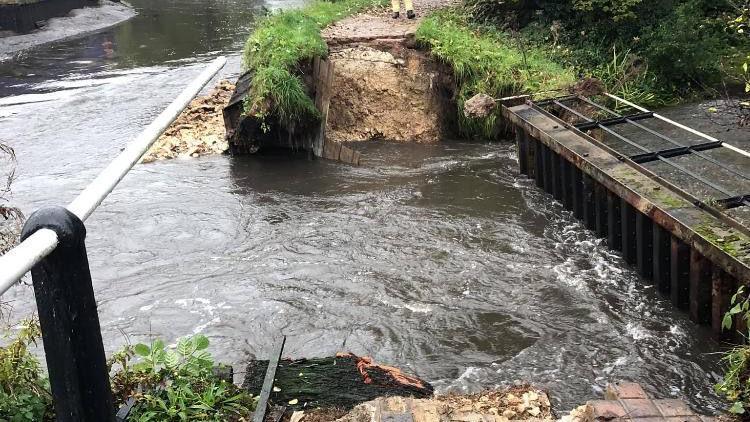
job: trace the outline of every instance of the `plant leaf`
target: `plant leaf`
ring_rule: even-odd
[[[142,357],[146,357],[149,356],[150,352],[150,348],[146,345],[141,343],[135,345],[134,350],[137,355]]]
[[[209,345],[209,341],[207,337],[204,335],[199,334],[194,337],[196,346],[196,350],[202,350],[207,349]]]
[[[727,313],[726,315],[725,313],[722,323],[722,329],[730,329],[732,325],[732,318],[731,314]]]
[[[742,414],[746,411],[742,402],[736,401],[729,410],[730,413],[737,414]]]

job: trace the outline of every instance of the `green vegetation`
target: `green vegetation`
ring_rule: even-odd
[[[222,379],[214,373],[215,363],[208,350],[209,342],[205,336],[197,335],[180,339],[174,349],[167,348],[162,340],[155,340],[150,345],[140,344],[126,347],[112,356],[108,362],[110,369],[113,393],[117,404],[122,405],[130,398],[135,399],[128,421],[247,421],[256,404],[255,398],[230,382]],[[42,335],[37,321],[25,321],[15,338],[11,340],[7,346],[0,348],[0,421],[15,422],[53,421],[55,417],[49,383],[38,360],[29,352],[29,348]]]
[[[0,256],[11,249],[17,243],[24,217],[21,211],[17,208],[10,205],[11,186],[15,178],[16,161],[14,151],[11,147],[0,142],[0,248]]]
[[[735,244],[742,239],[736,234],[731,234],[722,236],[716,234],[714,226],[710,223],[702,223],[695,228],[696,232],[710,242],[716,245],[728,254],[734,257],[738,257],[740,256]]]
[[[735,7],[735,17],[729,21],[729,29],[747,42],[750,38],[750,0],[746,0],[741,4],[737,4]],[[750,94],[750,51],[748,54],[742,57],[741,76],[745,83],[745,92]]]
[[[320,33],[323,28],[338,20],[379,4],[384,4],[383,0],[348,0],[328,1],[318,0],[301,9],[282,11],[270,15],[259,21],[254,31],[246,42],[243,59],[245,69],[254,73],[250,93],[245,100],[245,112],[264,121],[270,116],[274,116],[286,124],[319,120],[319,114],[308,94],[300,75],[299,66],[316,57],[324,57],[328,54],[327,46]]]
[[[29,352],[29,346],[34,345],[41,336],[41,332],[38,323],[32,320],[27,320],[20,324],[21,328],[7,346],[0,348],[0,421],[17,422],[23,422],[50,421],[54,420],[54,411],[48,381],[42,374],[40,362]]]
[[[233,384],[219,378],[213,371],[215,364],[207,350],[209,345],[208,339],[203,334],[180,339],[174,350],[167,349],[163,341],[155,340],[150,345],[138,344],[133,347],[127,347],[113,356],[109,361],[110,367],[118,365],[119,369],[112,377],[114,396],[123,403],[128,397],[136,397],[136,402],[129,418],[135,421],[233,421],[246,420],[255,406],[255,401],[251,395]],[[135,355],[140,360],[132,365],[130,361]],[[139,393],[139,389],[145,392]]]
[[[498,3],[491,0],[467,0],[467,7],[474,21],[499,27],[518,29],[529,43],[548,50],[557,62],[575,67],[580,74],[602,78],[608,91],[647,105],[660,105],[705,92],[723,82],[739,82],[738,60],[744,59],[750,51],[750,46],[737,31],[728,29],[728,23],[741,13],[732,0],[667,0],[658,2],[641,0],[514,0]]]
[[[732,403],[729,412],[740,415],[746,415],[750,404],[750,346],[742,345],[734,348],[725,354],[723,358],[726,368],[723,380],[715,386],[715,391]],[[746,327],[744,332],[739,333],[746,338],[750,338],[750,330],[746,329],[750,326],[750,298],[747,293],[745,286],[741,286],[731,300],[731,309],[723,316],[722,329],[730,329],[734,326],[742,325]]]
[[[559,90],[571,84],[575,79],[571,70],[549,60],[542,50],[531,48],[521,48],[511,36],[487,26],[483,27],[473,27],[468,20],[468,16],[459,9],[449,9],[436,12],[425,18],[417,31],[417,41],[424,47],[429,48],[433,56],[446,63],[452,68],[457,85],[457,97],[460,135],[468,137],[479,136],[487,138],[495,138],[497,129],[496,120],[498,116],[494,114],[484,119],[473,120],[464,117],[462,110],[465,101],[480,92],[496,98],[524,93],[534,93]]]

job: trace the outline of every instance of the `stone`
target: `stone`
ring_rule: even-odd
[[[475,119],[484,118],[492,114],[495,109],[497,104],[495,99],[486,94],[480,93],[467,100],[464,104],[464,113],[465,117]]]

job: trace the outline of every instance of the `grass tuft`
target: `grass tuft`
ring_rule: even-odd
[[[289,123],[299,121],[318,120],[320,116],[312,101],[306,93],[304,84],[297,71],[299,64],[317,57],[325,57],[328,52],[327,46],[321,35],[321,30],[339,20],[377,5],[385,4],[383,0],[343,0],[331,1],[317,0],[302,9],[283,11],[271,14],[261,20],[247,41],[244,49],[243,64],[245,69],[253,72],[252,88],[245,100],[245,110],[247,114],[263,119],[269,116],[277,116],[282,122]]]
[[[484,93],[495,98],[528,93],[540,93],[560,90],[572,84],[575,80],[573,71],[549,60],[541,50],[534,48],[526,48],[509,35],[491,28],[471,26],[460,9],[446,9],[434,13],[424,19],[417,31],[416,38],[421,45],[430,49],[433,56],[451,66],[458,86],[458,122],[460,135],[466,137],[480,137],[491,139],[497,136],[496,113],[484,119],[470,119],[465,117],[462,110],[466,100],[479,93]]]

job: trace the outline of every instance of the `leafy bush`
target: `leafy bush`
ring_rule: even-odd
[[[681,95],[703,87],[716,85],[721,79],[721,60],[728,53],[729,40],[725,33],[723,19],[711,16],[711,8],[705,7],[700,0],[694,0],[678,5],[671,14],[653,27],[651,31],[644,31],[642,47],[643,57],[662,85],[670,91]]]
[[[128,420],[141,421],[238,421],[247,419],[255,405],[255,400],[250,394],[231,383],[221,379],[213,373],[214,363],[213,358],[208,352],[209,341],[204,335],[197,335],[180,339],[174,350],[167,349],[163,341],[155,340],[150,345],[138,344],[133,347],[127,347],[110,359],[110,366],[119,365],[119,370],[113,375],[113,391],[116,399],[122,402],[129,397],[135,397],[135,403]],[[130,361],[135,355],[139,361],[132,365]]]
[[[522,48],[508,35],[488,27],[473,28],[467,21],[467,17],[457,9],[437,11],[422,21],[416,33],[417,42],[429,48],[432,55],[451,66],[457,83],[458,99],[459,131],[462,136],[473,137],[493,138],[497,135],[496,114],[484,119],[476,120],[465,118],[462,111],[466,100],[479,93],[483,93],[496,98],[518,94],[560,90],[573,82],[574,78],[571,71],[549,60],[541,50]]]
[[[42,335],[37,320],[28,320],[21,323],[21,327],[15,338],[11,340],[7,346],[0,348],[0,421],[23,422],[50,421],[54,420],[54,411],[48,380],[43,376],[40,363],[28,350],[29,346],[36,343],[37,339]]]
[[[612,61],[613,51],[628,52],[636,65],[632,70],[640,70],[638,78],[628,78],[623,94],[637,94],[630,99],[637,100],[646,92],[653,94],[653,105],[673,102],[679,98],[701,93],[717,85],[726,77],[726,60],[737,53],[735,49],[743,40],[726,30],[726,14],[739,15],[728,0],[674,0],[654,1],[632,0],[524,0],[535,4],[539,14],[522,30],[524,38],[537,47],[545,48],[555,60],[567,66],[572,65],[582,74],[588,75],[605,69]],[[471,0],[482,2],[491,0]]]
[[[732,349],[724,355],[723,360],[726,366],[726,370],[722,381],[714,387],[717,392],[733,404],[729,410],[733,414],[745,414],[750,407],[750,345],[742,345]],[[745,327],[750,326],[750,300],[745,287],[741,286],[731,299],[731,309],[725,314],[722,324],[722,328],[729,329],[738,322],[743,321]],[[745,336],[750,336],[750,330],[741,334]]]
[[[344,0],[330,1],[318,0],[301,9],[281,11],[266,17],[260,21],[246,43],[243,56],[243,63],[246,70],[253,72],[251,90],[245,100],[245,113],[264,120],[270,116],[275,116],[283,122],[312,121],[319,119],[319,114],[314,104],[306,92],[304,84],[298,74],[298,66],[305,61],[318,57],[324,57],[328,54],[327,46],[320,33],[322,29],[338,20],[379,4],[384,4],[384,0]]]

